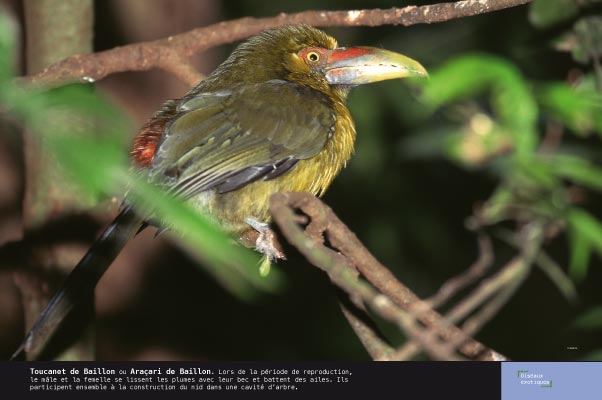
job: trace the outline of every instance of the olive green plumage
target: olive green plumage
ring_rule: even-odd
[[[294,26],[267,31],[253,38],[237,48],[228,59],[205,80],[177,102],[169,102],[165,112],[174,118],[165,127],[148,172],[153,181],[167,185],[171,192],[200,206],[227,230],[240,233],[249,228],[246,222],[248,218],[265,223],[269,222],[269,195],[279,191],[306,191],[318,196],[323,193],[351,155],[356,132],[344,102],[348,88],[330,86],[322,73],[312,71],[297,55],[298,51],[308,46],[335,49],[336,41],[320,31],[308,26]]]

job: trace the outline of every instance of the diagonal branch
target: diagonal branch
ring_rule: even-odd
[[[129,71],[139,71],[158,68],[168,71],[187,84],[195,85],[202,77],[185,58],[189,57],[211,48],[248,37],[265,29],[290,24],[307,24],[320,27],[407,25],[436,23],[496,11],[529,3],[532,0],[466,0],[421,6],[409,6],[401,8],[334,11],[308,11],[291,14],[282,13],[275,17],[261,18],[246,17],[194,29],[190,31],[158,40],[127,45],[95,53],[71,56],[50,66],[40,73],[25,78],[29,83],[51,86],[77,82],[94,82],[114,73]]]
[[[357,305],[362,302],[378,315],[394,323],[417,345],[434,359],[457,360],[456,349],[470,359],[494,359],[500,355],[469,336],[430,307],[393,276],[390,271],[375,259],[348,228],[342,223],[329,207],[316,198],[306,193],[276,193],[271,198],[270,210],[275,222],[288,242],[295,246],[312,264],[324,270],[335,284],[349,294],[353,303]],[[377,354],[379,359],[393,359],[390,349],[384,342],[377,340],[376,332],[369,330],[367,326],[354,326],[357,321],[351,318],[350,322],[363,342],[369,341],[373,348],[369,351],[373,355]],[[303,230],[299,225],[293,210],[300,210],[309,217],[311,222]],[[413,348],[396,355],[400,357],[416,353]],[[324,235],[328,240],[329,247],[324,245]],[[357,271],[366,279],[358,280]]]

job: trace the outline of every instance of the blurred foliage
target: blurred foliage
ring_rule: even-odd
[[[598,306],[588,310],[578,317],[575,321],[573,325],[576,328],[587,330],[593,330],[602,331],[602,306]]]
[[[555,27],[578,16],[571,29],[563,33],[554,40],[554,45],[558,50],[570,52],[576,62],[586,65],[593,64],[595,77],[598,90],[602,90],[602,16],[596,15],[587,15],[587,13],[592,12],[593,6],[601,4],[601,0],[537,0],[530,6],[530,21],[539,28]],[[586,15],[580,16],[581,12]]]
[[[549,0],[535,0],[530,8],[529,19],[533,25],[544,28],[564,20],[572,18],[577,15],[579,10],[577,3],[573,0],[556,0],[556,7],[549,7]]]
[[[573,208],[568,214],[569,236],[571,244],[571,251],[570,272],[572,277],[576,280],[580,281],[585,278],[591,254],[593,251],[597,251],[599,255],[602,255],[602,224],[597,219],[587,212],[577,208]]]
[[[539,98],[540,104],[544,112],[548,112],[565,125],[573,132],[581,136],[586,136],[593,132],[602,135],[602,115],[598,112],[600,109],[600,98],[596,91],[594,80],[591,76],[583,79],[574,86],[570,87],[564,83],[552,83],[542,86],[539,90]]]
[[[571,202],[569,190],[572,183],[596,191],[602,191],[602,168],[592,160],[571,154],[562,146],[549,152],[543,142],[547,129],[564,129],[550,124],[546,121],[564,125],[568,132],[582,137],[594,132],[602,135],[602,95],[590,85],[580,84],[573,87],[564,82],[542,83],[528,82],[513,65],[502,59],[486,55],[466,55],[453,60],[431,72],[431,78],[422,90],[422,100],[433,112],[441,107],[477,98],[483,94],[487,95],[488,103],[485,107],[472,104],[472,108],[466,106],[461,116],[461,124],[448,133],[447,146],[438,148],[442,155],[471,168],[490,166],[499,177],[500,184],[482,209],[480,216],[485,224],[490,225],[510,218],[525,222],[540,219],[568,226],[570,231],[571,261],[570,273],[574,279],[581,280],[585,277],[591,252],[596,251],[602,256],[602,224],[595,217]]]
[[[92,90],[92,86],[74,85],[46,91],[18,86],[12,79],[14,31],[9,19],[0,11],[0,106],[13,116],[17,117],[35,133],[50,152],[55,154],[67,176],[87,193],[92,194],[97,200],[128,191],[128,201],[133,203],[141,210],[181,234],[185,248],[205,262],[200,263],[227,289],[243,299],[250,300],[257,294],[256,289],[273,291],[280,287],[282,280],[278,270],[266,277],[261,277],[257,268],[259,258],[254,252],[237,245],[208,218],[196,212],[188,205],[169,197],[159,189],[148,184],[143,177],[132,175],[129,171],[124,139],[125,135],[131,128],[120,112],[111,104]],[[76,135],[72,133],[80,131],[82,124],[104,133],[100,136]]]

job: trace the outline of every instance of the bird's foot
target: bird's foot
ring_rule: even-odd
[[[250,218],[248,218],[244,221],[259,233],[255,242],[255,250],[261,253],[265,256],[260,265],[260,274],[265,277],[269,272],[271,263],[281,259],[286,259],[285,255],[281,250],[275,234],[268,224],[260,222]]]

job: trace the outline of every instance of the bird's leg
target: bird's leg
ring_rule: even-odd
[[[255,242],[255,250],[261,253],[266,257],[262,260],[260,268],[260,274],[265,276],[269,273],[270,265],[271,263],[280,259],[286,259],[285,255],[279,247],[275,234],[268,224],[257,221],[251,218],[246,218],[245,222],[258,232],[259,234]]]
[[[271,229],[269,224],[263,223],[250,218],[248,218],[244,221],[259,233],[255,243],[256,249],[259,252],[267,256],[270,261],[275,261],[279,259],[286,259],[285,255],[280,249],[276,239],[276,235]]]

